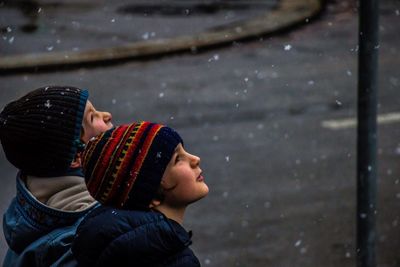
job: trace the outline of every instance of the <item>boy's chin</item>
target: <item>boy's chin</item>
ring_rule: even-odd
[[[198,201],[207,196],[209,192],[209,190],[208,186],[204,183],[204,185],[203,183],[204,187],[202,189],[201,195],[200,193],[196,201]]]
[[[204,184],[205,186],[205,193],[203,197],[207,196],[209,192],[209,188],[208,185]]]

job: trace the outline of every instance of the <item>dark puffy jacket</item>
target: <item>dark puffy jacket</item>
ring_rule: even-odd
[[[3,262],[3,267],[7,267],[62,266],[77,266],[70,250],[71,244],[74,237],[77,226],[85,215],[91,210],[95,209],[95,207],[91,207],[83,211],[75,212],[70,212],[54,209],[47,206],[38,201],[29,191],[25,185],[19,172],[16,179],[17,191],[16,196],[11,203],[3,217],[3,232],[9,248]]]
[[[109,266],[150,267],[155,266],[184,267],[201,266],[198,260],[188,246],[191,244],[191,234],[187,232],[181,225],[174,221],[169,219],[161,213],[148,211],[133,211],[114,209],[107,207],[99,207],[88,214],[78,227],[72,247],[73,254],[78,262],[79,266]]]

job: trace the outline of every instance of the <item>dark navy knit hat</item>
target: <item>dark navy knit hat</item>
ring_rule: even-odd
[[[152,200],[156,195],[164,172],[174,153],[175,149],[178,144],[183,142],[178,133],[172,129],[163,125],[147,122],[141,122],[121,126],[108,130],[89,142],[83,155],[83,168],[85,173],[86,183],[89,191],[92,196],[101,203],[118,208],[146,210]]]
[[[0,140],[7,159],[16,167],[26,174],[43,177],[58,176],[68,170],[78,150],[82,148],[83,143],[80,140],[83,116],[88,96],[88,92],[79,88],[60,86],[50,86],[37,89],[14,101],[6,105],[0,114]]]

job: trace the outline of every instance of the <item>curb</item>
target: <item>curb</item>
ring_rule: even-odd
[[[308,22],[309,19],[319,14],[322,8],[321,0],[281,0],[278,8],[254,19],[223,26],[217,31],[209,31],[191,36],[182,36],[174,38],[142,41],[136,42],[122,46],[103,48],[74,52],[75,51],[61,52],[36,53],[11,56],[7,56],[0,58],[0,72],[5,72],[32,69],[89,64],[111,61],[133,59],[186,51],[195,51],[198,49],[231,43],[235,41],[257,37],[273,33],[287,29],[301,23]]]

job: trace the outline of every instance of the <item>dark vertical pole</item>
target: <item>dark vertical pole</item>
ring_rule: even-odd
[[[377,234],[376,229],[377,189],[377,108],[378,56],[379,42],[378,38],[379,28],[378,22],[379,10],[378,0],[360,0],[359,25],[359,46],[358,69],[358,118],[357,141],[357,267],[376,267],[375,243]]]

